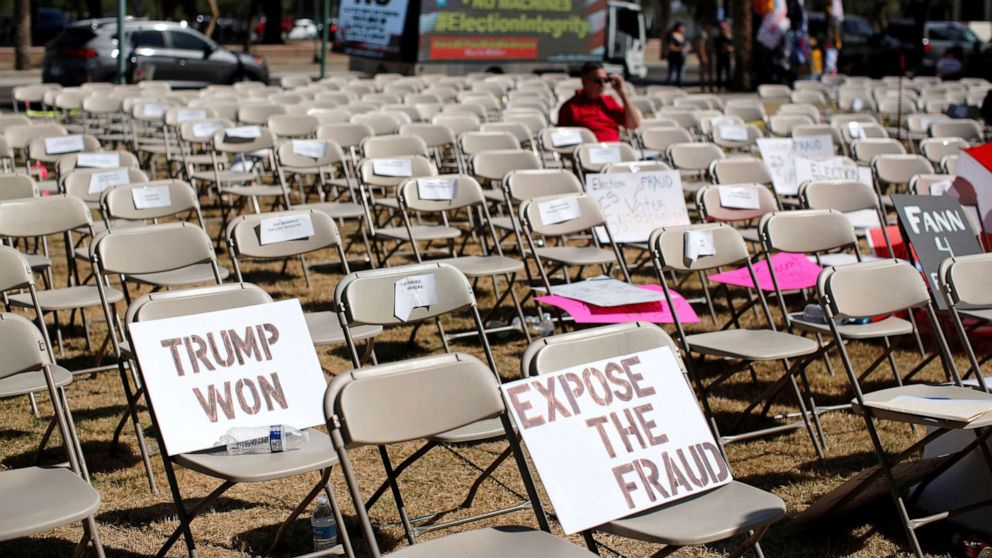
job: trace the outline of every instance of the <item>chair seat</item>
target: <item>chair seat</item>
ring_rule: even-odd
[[[393,551],[388,555],[393,558],[452,558],[456,557],[487,558],[593,558],[594,554],[567,541],[545,532],[524,527],[506,526],[504,527],[491,527],[458,533],[419,543]]]
[[[596,528],[601,531],[635,539],[676,546],[698,545],[726,539],[772,523],[782,518],[786,510],[784,502],[773,494],[740,482],[733,481],[727,484],[699,495],[613,521]]]
[[[53,180],[45,180],[43,181],[37,181],[36,186],[40,194],[55,194],[59,193],[59,189],[57,181]]]
[[[709,355],[757,361],[766,360],[776,360],[806,355],[818,351],[817,341],[782,332],[764,329],[732,329],[696,334],[687,336],[687,341],[692,351]]]
[[[506,434],[501,421],[499,418],[492,418],[472,423],[462,427],[449,431],[440,434],[431,438],[432,440],[443,443],[463,443],[479,441],[503,437]]]
[[[196,165],[211,165],[213,161],[211,154],[194,154],[188,155],[184,158],[181,153],[175,153],[170,157],[170,161],[179,162],[185,162]]]
[[[347,202],[318,202],[304,204],[294,205],[292,209],[297,210],[310,209],[324,213],[335,219],[352,219],[365,217],[365,210],[362,204]]]
[[[98,306],[102,305],[96,285],[79,286],[42,290],[37,292],[40,305],[44,312],[67,310]],[[29,292],[10,296],[9,300],[12,305],[29,308],[33,306]],[[123,300],[123,292],[113,288],[106,288],[108,302],[112,304]]]
[[[210,263],[201,263],[170,271],[128,276],[130,280],[150,285],[167,287],[193,285],[216,282]],[[219,274],[222,280],[227,279],[230,275],[229,270],[224,267],[219,267]]]
[[[314,345],[320,345],[341,344],[345,343],[345,337],[336,313],[329,311],[309,312],[305,313],[306,322]],[[377,336],[383,331],[381,326],[363,325],[350,328],[354,342],[360,341]]]
[[[872,409],[872,415],[876,418],[945,428],[966,429],[984,428],[992,425],[992,412],[969,423],[964,422],[930,417],[922,413],[877,408],[873,407],[873,403],[887,402],[901,396],[905,396],[951,400],[987,400],[992,401],[992,395],[971,387],[960,387],[952,385],[934,385],[914,384],[885,389],[864,394],[865,405]],[[852,410],[859,414],[863,414],[863,409],[855,398],[852,402]]]
[[[42,370],[20,373],[0,379],[0,398],[46,391],[48,387]],[[62,387],[72,382],[73,377],[71,372],[59,366],[55,366],[52,370],[52,375],[56,387]]]
[[[488,256],[472,255],[462,257],[441,259],[439,261],[450,265],[458,269],[464,274],[469,277],[473,277],[490,276],[500,274],[516,273],[524,269],[524,264],[520,261],[510,257],[494,255]]]
[[[414,239],[419,240],[433,240],[452,239],[459,238],[463,232],[459,229],[454,227],[439,225],[412,225],[411,230]],[[410,240],[410,235],[405,227],[384,227],[375,230],[376,236],[381,236],[401,240]]]
[[[959,309],[958,311],[960,315],[977,319],[984,321],[992,321],[992,309],[977,309],[973,310],[963,309]]]
[[[541,247],[536,249],[537,255],[542,258],[567,265],[581,266],[614,263],[615,261],[615,256],[613,252],[607,249],[590,246],[584,247],[562,246],[556,246],[554,247]]]
[[[221,193],[239,196],[268,197],[273,197],[282,196],[284,192],[281,186],[253,184],[255,185],[233,186],[225,186],[220,189]]]
[[[867,339],[910,334],[914,331],[911,322],[897,317],[889,317],[882,320],[865,324],[851,324],[839,325],[837,329],[843,338],[850,339]],[[812,333],[831,334],[829,326],[824,323],[813,322],[804,320],[802,313],[790,314],[790,320],[793,325],[800,330]]]
[[[222,450],[214,450],[210,453],[192,453],[182,454],[172,457],[177,464],[205,475],[238,483],[259,482],[292,476],[333,466],[338,460],[329,437],[318,430],[308,429],[309,438],[306,444],[298,449],[284,452],[263,454],[229,455]]]
[[[26,254],[22,253],[33,271],[40,271],[49,268],[51,265],[51,259],[43,254]]]
[[[493,217],[491,220],[492,226],[497,229],[510,231],[514,230],[513,223],[510,217]]]
[[[483,191],[484,197],[487,201],[498,202],[505,202],[505,197],[503,191],[499,190],[485,189]]]
[[[78,521],[94,514],[100,506],[100,496],[88,483],[68,469],[57,467],[29,467],[18,469],[0,471],[0,518],[0,541],[11,540]]]
[[[197,171],[191,174],[193,179],[211,182],[217,182],[219,176],[220,183],[244,183],[255,179],[255,175],[250,172],[221,171],[216,174],[211,170]]]

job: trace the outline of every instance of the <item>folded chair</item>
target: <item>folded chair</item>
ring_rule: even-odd
[[[754,365],[760,362],[781,362],[783,373],[741,412],[733,428],[735,434],[722,436],[722,441],[731,442],[805,427],[817,455],[822,458],[822,448],[806,405],[807,397],[800,390],[795,376],[803,377],[807,363],[818,353],[819,347],[815,341],[776,330],[762,289],[748,289],[748,302],[736,308],[729,287],[722,284],[731,317],[724,324],[704,333],[687,333],[677,314],[673,313],[674,321],[690,375],[696,385],[697,393],[709,417],[714,417],[709,401],[711,392],[729,378],[745,370],[750,371],[752,379],[758,378]],[[748,249],[739,233],[727,224],[707,224],[660,228],[653,232],[649,243],[656,272],[669,306],[674,308],[666,273],[688,273],[716,271],[723,267],[745,265],[753,286],[758,284]],[[791,389],[803,421],[771,426],[748,432],[739,432],[744,420],[764,402],[762,414],[767,414],[774,399],[784,389]],[[712,255],[701,254],[694,261],[687,258],[685,250],[687,238],[697,234],[710,237],[712,241]],[[717,378],[707,384],[703,383],[702,368],[707,356],[722,360]],[[756,304],[760,306],[760,328],[743,328],[739,318]]]
[[[195,557],[197,553],[190,522],[207,509],[222,495],[237,484],[270,481],[316,472],[322,476],[281,525],[271,546],[263,555],[270,555],[283,539],[289,528],[321,490],[327,495],[338,525],[345,525],[334,495],[328,483],[331,469],[337,462],[329,437],[316,429],[308,429],[308,441],[303,447],[293,451],[270,454],[223,455],[207,452],[168,455],[160,435],[153,404],[149,403],[149,410],[159,441],[163,463],[180,524],[157,552],[157,556],[165,556],[179,537],[183,537],[190,557]],[[239,283],[198,288],[189,290],[147,294],[135,300],[128,308],[126,324],[236,308],[273,302],[268,294],[254,285]],[[194,505],[184,503],[175,470],[177,466],[223,481],[218,487]],[[347,531],[342,528],[340,535],[347,556],[354,557]],[[335,553],[334,548],[319,554],[315,553],[306,556],[322,556]],[[141,374],[140,366],[131,363]]]
[[[932,409],[920,407],[919,403],[935,399],[944,400],[987,401],[992,408],[992,394],[961,386],[961,380],[938,321],[925,281],[911,264],[893,259],[826,268],[821,274],[818,283],[818,292],[827,323],[834,337],[855,396],[852,406],[855,413],[862,415],[879,464],[865,479],[866,483],[885,482],[913,553],[920,558],[924,556],[915,532],[919,528],[956,514],[990,505],[989,500],[916,518],[909,517],[909,509],[930,482],[979,446],[991,471],[992,459],[986,440],[992,433],[992,418],[986,414],[970,420],[935,417]],[[953,385],[907,385],[870,392],[862,391],[858,371],[851,360],[839,329],[839,320],[923,309],[936,341],[945,379]],[[961,450],[925,463],[915,463],[920,475],[912,475],[916,487],[901,486],[897,474],[908,459],[949,431],[972,431],[976,438]],[[876,424],[883,420],[926,426],[928,434],[898,453],[889,453],[883,445]]]
[[[992,353],[979,359],[969,336],[975,330],[992,321],[992,299],[987,284],[992,268],[992,253],[947,258],[942,263],[938,273],[942,292],[947,302],[957,335],[963,346],[970,365],[968,372],[963,375],[963,379],[969,378],[971,374],[975,374],[975,384],[988,392],[988,384],[980,369],[992,357]],[[964,319],[975,322],[970,327],[965,327]]]
[[[666,504],[598,526],[582,533],[591,550],[599,552],[593,534],[597,531],[666,546],[656,556],[667,555],[683,546],[704,545],[741,536],[745,541],[730,554],[738,557],[750,548],[761,557],[759,540],[769,527],[785,515],[785,503],[773,494],[738,481],[732,482],[694,497]],[[533,376],[643,351],[666,347],[678,356],[677,345],[662,329],[652,324],[637,322],[600,327],[543,338],[528,347],[521,358],[521,376]],[[677,357],[684,380],[690,383],[681,359]],[[653,375],[662,371],[650,370]]]

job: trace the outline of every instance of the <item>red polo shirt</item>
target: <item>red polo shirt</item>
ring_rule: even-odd
[[[558,126],[576,126],[588,128],[596,137],[598,141],[607,142],[619,141],[619,128],[625,121],[625,112],[623,108],[613,97],[604,94],[597,99],[589,99],[583,95],[583,90],[577,90],[575,95],[563,104],[559,110],[558,121]]]

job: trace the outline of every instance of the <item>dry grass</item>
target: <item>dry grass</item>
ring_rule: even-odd
[[[177,523],[159,455],[152,456],[161,493],[150,495],[132,432],[126,429],[124,455],[108,456],[110,435],[126,405],[117,374],[112,372],[79,377],[68,389],[84,450],[103,502],[97,518],[108,556],[152,556]],[[803,430],[727,447],[736,478],[771,491],[785,500],[791,516],[807,508],[813,500],[875,462],[862,418],[838,411],[822,418],[829,444],[825,460],[818,460]],[[202,558],[256,555],[264,551],[280,522],[317,477],[314,473],[307,478],[235,487],[192,526]],[[807,530],[792,529],[787,521],[773,528],[763,541],[767,556],[890,556],[904,553],[904,536],[887,499],[855,515],[824,520]],[[445,450],[435,450],[403,475],[402,485],[412,517],[457,508],[464,490],[474,477],[473,471]],[[334,268],[321,268],[312,273],[313,287],[307,291],[297,262],[282,276],[279,264],[247,264],[247,280],[262,284],[275,298],[300,297],[308,309],[325,307],[341,274]],[[46,422],[32,417],[25,397],[0,400],[0,466],[10,468],[28,465]],[[67,556],[81,533],[77,524],[33,537],[0,544],[0,556]],[[406,344],[410,328],[389,329],[376,345],[381,362],[441,350],[433,328],[422,328],[413,347]],[[713,405],[723,424],[759,390],[747,374],[740,374],[717,392]],[[849,388],[836,359],[837,376],[829,377],[820,361],[809,369],[818,402],[833,403],[849,399]],[[404,545],[392,500],[387,496],[372,510],[384,549]],[[510,379],[518,375],[518,358],[527,343],[516,333],[494,342],[502,377]],[[367,449],[357,452],[355,465],[368,491],[384,478],[376,452]],[[516,495],[487,481],[472,511],[486,510],[516,502]],[[85,354],[80,329],[67,330],[67,356],[60,361],[70,369],[90,366],[91,357]],[[188,501],[204,497],[217,483],[190,471],[179,470],[179,482]],[[311,546],[307,513],[293,527],[280,555],[307,552]],[[921,530],[924,547],[936,557],[949,553],[950,527],[942,526]],[[602,536],[603,542],[627,556],[647,556],[658,548],[614,537]],[[884,424],[881,431],[889,448],[904,448],[914,436],[905,425]],[[351,367],[343,348],[320,351],[321,363],[331,374]],[[501,442],[457,449],[476,463],[485,463],[505,446]],[[874,358],[881,346],[856,343],[850,349],[857,362],[864,364]],[[515,491],[523,492],[512,464],[505,464],[495,475]],[[911,344],[901,344],[897,361],[907,370],[920,359]],[[676,556],[720,556],[730,545],[681,550]],[[534,524],[532,513],[525,510],[492,522]],[[760,367],[758,385],[776,378],[778,368]],[[488,285],[480,284],[478,293],[483,309],[493,300]],[[887,385],[891,379],[884,367],[867,387]],[[416,444],[404,444],[392,449],[397,460],[415,450]],[[455,349],[480,354],[471,338],[455,344]],[[332,476],[335,489],[344,501],[345,489],[337,471]],[[933,365],[921,377],[935,382],[943,378]],[[46,451],[45,462],[59,461],[59,447]],[[470,322],[463,316],[448,323],[450,328],[467,327]],[[104,334],[103,322],[95,324],[97,340]],[[703,373],[713,375],[720,366],[711,363]],[[180,542],[169,555],[185,555]],[[648,275],[640,275],[637,282],[653,281]],[[58,267],[58,277],[64,277],[64,266]],[[42,414],[49,413],[43,397]],[[694,295],[692,286],[682,292]]]

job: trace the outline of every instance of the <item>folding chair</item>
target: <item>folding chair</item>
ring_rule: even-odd
[[[951,257],[942,262],[938,274],[942,292],[947,302],[957,335],[961,342],[968,358],[970,369],[961,378],[966,380],[975,373],[975,380],[964,383],[973,383],[988,392],[988,379],[981,374],[981,367],[992,358],[992,352],[979,360],[968,335],[992,320],[992,300],[985,285],[992,272],[992,254],[986,253],[974,255]],[[975,322],[966,328],[963,319]]]
[[[696,194],[695,204],[703,221],[708,222],[718,222],[744,226],[739,228],[739,232],[746,241],[755,243],[760,242],[758,230],[755,225],[757,220],[764,214],[779,209],[777,198],[767,185],[743,183],[745,184],[725,184],[704,186]],[[754,194],[746,194],[757,198],[758,208],[728,207],[721,198],[721,188],[727,188],[736,193],[749,192],[753,190]]]
[[[68,467],[27,467],[0,471],[0,541],[12,540],[80,521],[83,528],[83,537],[74,549],[73,556],[80,556],[91,542],[96,555],[103,558],[104,552],[95,520],[101,501],[100,496],[85,479],[83,465],[84,459],[62,387],[55,378],[64,379],[64,373],[58,372],[51,355],[47,339],[37,327],[25,318],[11,313],[0,313],[0,354],[4,355],[3,364],[0,368],[0,385],[7,388],[30,385],[47,389],[68,461]]]
[[[796,381],[796,376],[805,377],[805,367],[820,348],[815,341],[776,330],[762,288],[750,289],[756,296],[739,308],[735,307],[729,288],[723,284],[730,316],[727,322],[717,329],[702,333],[688,334],[676,313],[673,318],[689,371],[708,417],[714,417],[709,401],[711,391],[726,380],[744,370],[749,370],[753,379],[758,378],[754,364],[761,362],[781,362],[783,373],[741,412],[732,430],[739,433],[720,437],[726,442],[738,441],[804,427],[818,456],[822,458],[822,433],[813,431],[817,416],[808,411],[805,397]],[[665,273],[689,273],[716,270],[722,267],[744,264],[753,286],[758,284],[748,249],[739,233],[727,224],[706,224],[661,228],[652,233],[649,243],[656,272],[669,306],[674,307]],[[764,402],[760,415],[767,415],[775,397],[784,389],[790,389],[796,400],[802,421],[766,427],[748,432],[739,432],[744,420]],[[712,238],[712,255],[701,254],[693,261],[686,254],[687,236],[699,234]],[[707,355],[722,360],[718,376],[708,384],[703,384],[702,369]],[[760,305],[761,328],[743,328],[739,318],[756,304]],[[698,361],[691,357],[698,354]]]
[[[167,455],[153,404],[149,403],[149,410],[159,442],[166,475],[180,523],[156,554],[163,557],[182,535],[190,557],[198,555],[190,523],[209,507],[222,495],[237,484],[270,481],[316,472],[321,475],[319,480],[280,526],[270,547],[264,554],[269,556],[281,542],[290,527],[322,489],[327,496],[338,525],[345,525],[329,482],[330,469],[337,463],[329,437],[316,429],[308,429],[308,439],[304,446],[294,451],[266,454],[229,455],[206,452]],[[128,308],[126,324],[243,307],[272,302],[268,294],[254,285],[239,283],[198,288],[181,291],[149,293],[135,300]],[[193,505],[184,504],[175,470],[177,466],[223,481],[216,489]],[[342,529],[340,533],[346,556],[354,557],[347,531]],[[335,553],[334,548],[307,556],[322,556]],[[139,375],[143,373],[139,365],[132,362]],[[131,331],[127,330],[129,344]]]
[[[646,150],[655,151],[661,154],[664,158],[667,154],[668,147],[674,144],[692,142],[694,137],[685,129],[677,126],[663,127],[645,127],[642,123],[642,129],[639,135],[641,146]]]
[[[486,151],[494,151],[499,150],[510,151],[521,150],[521,143],[511,134],[503,132],[490,132],[475,131],[462,133],[459,137],[457,145],[461,172],[465,172],[467,163],[477,154]]]
[[[28,143],[25,153],[26,166],[29,170],[28,175],[39,173],[35,166],[40,165],[45,167],[53,177],[53,179],[39,182],[39,189],[43,192],[50,194],[59,192],[59,183],[54,179],[57,174],[57,161],[68,153],[76,151],[64,152],[60,150],[49,153],[49,143],[55,141],[55,137],[51,136],[36,137]],[[77,136],[81,138],[82,147],[79,152],[100,151],[100,143],[95,137],[87,135]]]
[[[720,147],[712,143],[702,142],[694,142],[690,143],[680,143],[669,146],[666,157],[674,169],[679,171],[683,178],[682,182],[684,191],[692,198],[695,193],[704,186],[709,184],[708,172],[713,161],[725,158],[724,153]],[[693,175],[696,179],[691,181],[686,180],[686,174]]]
[[[912,519],[907,511],[929,483],[979,446],[991,470],[992,464],[986,438],[992,434],[992,421],[987,414],[972,421],[966,421],[935,417],[925,409],[907,404],[906,398],[974,401],[979,400],[992,402],[992,394],[963,386],[935,313],[925,281],[911,264],[894,259],[826,268],[819,277],[818,291],[827,324],[832,332],[855,395],[852,405],[854,412],[863,416],[879,465],[865,478],[865,482],[884,482],[887,486],[913,553],[922,558],[923,553],[915,533],[916,529],[962,512],[990,505],[989,500]],[[851,360],[839,329],[839,320],[882,315],[923,308],[936,341],[945,378],[954,385],[907,385],[866,393],[862,390],[858,373]],[[972,431],[976,438],[960,451],[915,465],[920,474],[910,476],[916,484],[915,488],[900,486],[897,474],[904,462],[925,446],[951,431]],[[889,454],[881,443],[876,424],[882,420],[926,426],[928,431],[925,436],[897,454]]]
[[[866,137],[862,139],[855,139],[849,143],[849,147],[852,158],[859,164],[864,165],[870,164],[876,156],[883,155],[902,155],[906,153],[905,149],[901,143],[895,139],[887,138]],[[862,131],[866,128],[862,127]]]
[[[425,177],[437,175],[437,169],[426,157],[419,155],[405,155],[401,156],[390,156],[379,159],[364,159],[359,168],[359,186],[362,198],[369,212],[367,219],[369,224],[373,250],[378,246],[374,242],[377,226],[386,226],[391,218],[396,216],[395,212],[399,209],[395,189],[409,178],[414,177]],[[410,176],[388,176],[393,173],[377,174],[377,167],[391,161],[410,161]],[[382,196],[376,197],[375,191],[381,192]]]
[[[599,552],[593,534],[597,531],[666,546],[656,556],[667,555],[684,546],[703,545],[742,536],[746,540],[730,554],[738,557],[749,549],[762,556],[759,540],[769,527],[785,516],[785,503],[775,495],[738,481],[732,481],[728,484],[693,497],[663,505],[598,526],[582,533],[586,542],[594,552]],[[678,356],[678,348],[669,335],[653,324],[637,322],[600,327],[544,338],[530,345],[521,357],[521,375],[527,377],[648,350],[667,347]],[[681,358],[677,358],[684,381],[690,384]]]
[[[291,206],[288,192],[281,183],[273,185],[261,183],[262,173],[257,170],[265,162],[275,145],[275,138],[271,131],[258,127],[258,137],[245,139],[227,136],[229,129],[216,131],[213,137],[212,161],[214,174],[213,180],[221,203],[221,233],[226,228],[231,212],[241,208],[250,200],[255,213],[261,213],[259,198],[271,198],[273,208],[280,203],[287,208]],[[247,181],[230,182],[225,180],[221,172],[221,163],[219,156],[245,156],[251,159],[251,168],[238,174],[245,174],[249,177]],[[237,199],[237,207],[230,201],[225,199],[225,195]],[[258,158],[258,153],[265,153],[264,157]]]
[[[446,368],[443,364],[471,358],[480,370],[495,382],[499,375],[471,287],[465,275],[449,264],[437,262],[350,273],[340,280],[335,291],[335,303],[355,366],[359,367],[359,355],[350,330],[355,325],[397,326],[407,324],[415,324],[410,338],[412,342],[420,326],[427,320],[433,320],[440,332],[445,354],[412,361],[401,361],[370,369],[364,369],[337,377],[351,378],[368,370],[384,370],[405,371],[411,362],[426,362],[429,368],[440,371]],[[384,438],[378,441],[380,455],[388,478],[364,503],[359,493],[353,493],[358,515],[363,516],[386,491],[390,490],[398,509],[408,542],[413,544],[419,534],[534,506],[540,508],[534,493],[528,489],[529,499],[501,510],[487,512],[474,517],[420,526],[425,520],[438,519],[439,513],[420,518],[408,518],[397,481],[404,470],[436,446],[447,449],[480,473],[460,507],[464,509],[471,505],[481,485],[514,450],[515,438],[509,437],[511,445],[484,469],[455,453],[449,445],[498,440],[506,435],[508,423],[487,412],[446,426],[432,403],[423,408],[432,408],[438,428],[426,435],[428,442],[395,467],[391,463]],[[470,314],[488,367],[467,355],[452,352],[443,332],[441,317],[467,308]],[[409,279],[422,279],[430,275],[436,289],[436,303],[410,309],[407,315],[397,316],[396,284]],[[420,396],[412,397],[414,391],[408,391],[403,395],[404,401],[426,402]],[[443,374],[454,382],[448,389],[457,385],[456,375]],[[452,416],[451,407],[445,407],[444,416]],[[357,425],[346,417],[344,424]],[[379,390],[380,395],[391,390]],[[352,473],[345,468],[346,477]],[[412,422],[400,421],[408,426]]]
[[[790,137],[793,129],[798,126],[816,124],[813,118],[806,114],[792,114],[787,113],[783,114],[777,114],[770,117],[768,121],[769,131],[774,135],[780,137]]]
[[[415,544],[408,534],[410,546],[388,554],[395,558],[423,556],[441,557],[470,555],[479,558],[502,558],[506,556],[525,558],[588,558],[594,555],[550,534],[549,525],[498,389],[499,382],[482,362],[468,355],[456,353],[420,358],[363,369],[340,375],[331,382],[325,396],[324,410],[328,428],[358,518],[358,522],[371,556],[378,558],[382,555],[349,453],[363,446],[377,445],[385,459],[388,445],[427,438],[429,446],[437,436],[442,437],[474,424],[491,423],[494,431],[506,436],[541,530],[518,527],[490,527],[462,532]],[[382,409],[390,409],[388,417],[382,417]],[[392,479],[392,473],[387,465],[387,475]],[[398,490],[393,489],[399,503]]]
[[[759,158],[743,157],[733,157],[725,159],[716,159],[711,163],[710,173],[716,184],[756,183],[766,186],[771,186],[772,182],[771,172],[765,162]]]
[[[935,137],[922,139],[919,144],[919,150],[932,164],[937,165],[947,156],[959,154],[961,150],[969,147],[969,143],[960,137]]]
[[[570,164],[574,162],[573,155],[579,145],[585,143],[593,143],[597,141],[595,136],[588,128],[576,127],[549,126],[540,131],[539,142],[542,153],[550,154],[555,162],[565,165],[566,161]]]
[[[981,143],[984,139],[983,129],[981,125],[978,121],[971,119],[952,119],[933,122],[929,128],[930,137],[936,138],[945,137],[959,137],[968,142],[975,143]]]
[[[619,142],[580,144],[573,153],[575,161],[574,167],[580,175],[580,178],[584,181],[586,173],[599,173],[608,164],[624,162],[634,162],[640,159],[636,150],[630,144]]]
[[[311,287],[309,273],[309,267],[305,259],[306,254],[333,248],[344,275],[350,272],[335,221],[325,213],[312,209],[240,216],[231,222],[227,229],[226,237],[237,280],[244,282],[240,263],[245,260],[267,261],[282,260],[288,263],[289,259],[296,257],[300,260],[307,288]],[[304,313],[314,346],[343,344],[345,340],[338,318],[331,310]],[[261,230],[269,220],[288,220],[307,219],[314,231],[313,235],[297,239],[263,243]],[[372,355],[373,340],[383,329],[377,326],[359,326],[352,331],[355,341],[368,341],[366,356]]]
[[[758,127],[752,124],[745,124],[740,126],[721,124],[713,127],[713,131],[712,136],[714,144],[723,149],[728,150],[748,153],[754,151],[757,146],[757,139],[765,137]],[[746,138],[742,139],[739,132],[735,133],[731,132],[735,128],[743,128],[746,134]]]

